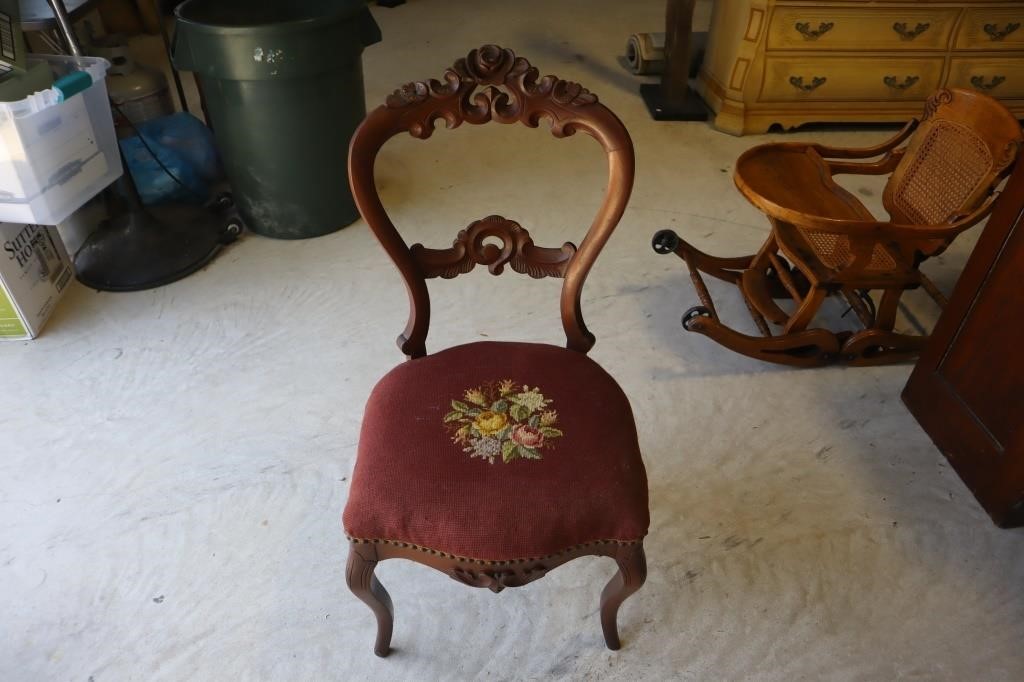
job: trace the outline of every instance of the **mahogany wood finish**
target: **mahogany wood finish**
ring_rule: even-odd
[[[548,119],[553,136],[561,138],[581,131],[595,138],[607,153],[609,180],[604,199],[583,241],[573,254],[571,244],[560,249],[566,260],[564,267],[552,268],[551,260],[562,262],[550,250],[506,241],[502,251],[510,251],[509,262],[517,270],[516,256],[525,273],[564,277],[561,298],[561,316],[568,347],[586,353],[595,341],[584,322],[580,305],[582,286],[593,264],[624,211],[632,186],[634,167],[633,145],[622,122],[583,86],[551,76],[539,77],[538,70],[509,50],[490,45],[472,51],[444,74],[443,82],[434,79],[404,85],[387,98],[386,104],[369,113],[352,138],[349,157],[349,177],[356,205],[400,271],[406,284],[410,302],[409,320],[398,340],[399,348],[410,358],[423,356],[431,311],[425,277],[450,276],[466,271],[466,257],[450,255],[461,264],[454,271],[439,265],[446,257],[421,247],[409,248],[385,211],[374,183],[374,164],[378,151],[389,138],[404,132],[423,140],[433,135],[435,121],[443,119],[449,129],[465,123],[476,125],[492,121],[505,124],[520,123],[536,128],[542,119]],[[496,228],[510,221],[492,216],[467,228],[466,237],[472,244],[480,232],[514,237],[512,227]],[[469,261],[488,265],[487,259],[500,259],[491,248],[469,246]],[[454,248],[465,242],[461,234]]]
[[[405,559],[429,566],[468,586],[488,589],[497,594],[508,587],[520,587],[540,578],[564,563],[585,556],[602,556],[614,559],[619,569],[602,590],[599,608],[603,634],[608,648],[617,651],[621,646],[617,625],[617,612],[622,603],[642,586],[646,579],[646,560],[641,542],[623,543],[608,541],[577,546],[560,553],[541,558],[498,562],[459,557],[401,542],[351,540],[346,575],[349,589],[374,612],[377,622],[377,633],[374,646],[375,655],[388,656],[393,628],[393,608],[390,596],[374,575],[377,563],[386,559]]]
[[[472,270],[477,264],[486,266],[491,274],[501,274],[505,265],[510,265],[514,271],[529,275],[534,278],[553,277],[564,277],[569,264],[576,251],[576,246],[568,242],[560,248],[536,247],[527,231],[518,224],[501,216],[493,215],[475,222],[460,232],[451,247],[446,249],[431,249],[415,243],[410,250],[424,278],[440,277],[449,279]],[[483,242],[488,238],[497,238],[503,246]]]
[[[350,184],[360,212],[401,273],[407,287],[410,309],[408,324],[397,343],[410,360],[424,355],[430,309],[426,278],[453,278],[482,264],[493,274],[500,274],[506,265],[533,278],[562,277],[561,317],[568,348],[586,354],[595,340],[584,324],[580,304],[582,286],[594,262],[621,217],[632,189],[634,157],[631,139],[619,119],[583,86],[547,75],[540,79],[538,70],[510,50],[489,44],[460,59],[438,80],[409,83],[394,92],[382,106],[369,113],[351,140],[349,163]],[[578,248],[570,242],[558,248],[536,247],[525,227],[496,214],[476,221],[458,233],[451,247],[438,249],[406,244],[384,209],[374,182],[374,161],[385,141],[404,132],[421,139],[430,137],[439,118],[451,129],[463,124],[520,123],[534,128],[545,118],[558,139],[581,131],[595,138],[607,153],[609,180],[603,202]],[[565,562],[583,556],[605,556],[614,559],[620,569],[603,590],[600,602],[601,623],[608,648],[618,649],[620,644],[615,617],[622,602],[645,583],[646,565],[642,542],[602,541],[571,547],[555,555],[506,561],[490,561],[456,556],[428,548],[391,540],[351,538],[346,580],[353,593],[373,610],[378,626],[374,652],[381,657],[389,654],[394,612],[389,595],[373,574],[378,561],[402,557],[434,568],[467,585],[500,591],[532,582]],[[497,238],[501,246],[484,241]]]
[[[1021,127],[1007,109],[991,97],[965,90],[939,90],[928,99],[921,121],[914,120],[888,142],[869,148],[856,149],[801,143],[773,143],[749,149],[737,161],[734,181],[742,194],[768,216],[772,232],[756,255],[722,259],[701,252],[669,230],[656,233],[653,245],[658,253],[675,253],[687,263],[701,303],[683,315],[685,329],[702,333],[737,352],[766,361],[797,366],[815,366],[837,362],[868,366],[916,358],[927,337],[894,333],[899,298],[905,290],[922,287],[940,307],[946,299],[918,267],[925,259],[942,253],[959,234],[989,216],[996,188],[1013,166],[1022,140]],[[702,278],[701,272],[737,285],[762,337],[745,335],[728,327],[720,319]],[[882,197],[890,220],[879,221],[852,195],[833,180],[839,174],[891,174]],[[856,333],[809,327],[824,300],[831,295],[843,296],[865,327]],[[787,313],[775,299],[792,299],[796,308]],[[882,292],[877,307],[869,292]],[[770,325],[782,326],[781,334],[775,335]]]
[[[902,394],[905,404],[949,461],[997,525],[1007,527],[1024,525],[1024,401],[1021,397],[1021,383],[1024,376],[1024,320],[1019,313],[1024,307],[1024,292],[1019,283],[1024,267],[1024,173],[1019,168],[1008,181],[935,329]]]

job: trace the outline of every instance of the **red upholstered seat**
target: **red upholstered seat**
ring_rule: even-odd
[[[544,557],[580,544],[604,540],[637,541],[646,535],[649,520],[646,478],[629,401],[611,376],[584,354],[556,346],[524,343],[481,342],[463,345],[405,362],[387,374],[375,387],[366,406],[355,469],[343,520],[346,532],[352,539],[401,541],[461,557],[497,561]]]

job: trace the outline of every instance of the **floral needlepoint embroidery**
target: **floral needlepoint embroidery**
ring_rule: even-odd
[[[544,397],[539,388],[522,385],[509,379],[498,382],[492,382],[464,391],[463,400],[452,400],[452,409],[443,420],[452,433],[452,440],[472,457],[479,457],[493,464],[498,457],[507,463],[519,458],[528,459],[542,459],[541,450],[552,448],[552,441],[562,436],[563,432],[557,426],[558,412],[549,408],[552,401]]]

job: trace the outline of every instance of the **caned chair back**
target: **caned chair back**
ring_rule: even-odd
[[[1022,140],[1021,127],[1012,114],[996,100],[980,93],[961,89],[944,89],[936,92],[927,101],[921,124],[908,144],[903,157],[887,183],[883,197],[884,204],[895,223],[936,226],[944,225],[977,209],[988,198],[1012,167]]]

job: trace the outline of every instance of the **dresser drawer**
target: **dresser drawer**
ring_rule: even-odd
[[[975,8],[967,9],[955,42],[956,49],[982,49],[987,50],[1024,49],[1024,9],[1017,3],[1015,8]]]
[[[952,59],[948,82],[949,86],[976,90],[1000,99],[1024,99],[1024,60],[1007,55],[1006,57],[956,57]]]
[[[900,8],[836,8],[777,6],[773,14],[767,37],[767,49],[835,51],[846,50],[880,51],[885,50],[946,50],[960,10],[954,8],[932,9]]]
[[[942,57],[862,57],[854,59],[846,57],[796,57],[767,57],[760,101],[790,102],[797,101],[852,101],[923,100],[937,88],[940,82],[944,61]]]

